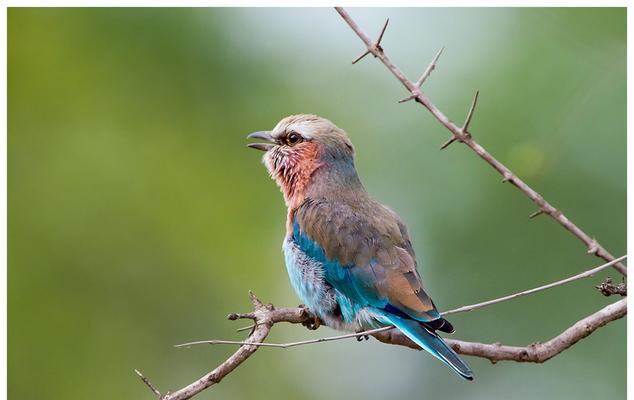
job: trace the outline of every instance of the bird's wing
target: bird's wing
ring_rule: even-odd
[[[412,248],[405,228],[392,211],[377,203],[350,205],[320,200],[307,200],[292,213],[292,234],[295,241],[305,254],[323,263],[326,281],[353,302],[353,306],[370,306],[401,317],[414,319],[431,325],[435,329],[442,325],[434,326],[433,321],[443,322],[431,299],[424,291]]]

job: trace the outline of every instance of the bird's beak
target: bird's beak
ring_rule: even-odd
[[[263,151],[267,151],[273,148],[275,141],[271,135],[269,131],[259,131],[251,133],[246,137],[249,139],[259,139],[267,141],[269,143],[249,143],[247,146],[251,148]]]

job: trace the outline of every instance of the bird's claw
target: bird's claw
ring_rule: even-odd
[[[361,335],[356,337],[356,339],[359,343],[360,342],[364,340],[369,340],[369,335],[365,334],[367,335]],[[359,333],[361,332],[356,332]]]
[[[321,325],[321,320],[316,316],[311,314],[311,318],[308,319],[302,322],[302,325],[306,327],[307,329],[312,330],[317,330]],[[300,304],[300,308],[305,308],[308,310],[306,306]]]

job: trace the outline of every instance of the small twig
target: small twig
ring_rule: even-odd
[[[249,330],[254,328],[256,326],[254,325],[248,325],[250,326],[246,326],[241,328],[236,329],[236,332],[240,332]]]
[[[534,288],[495,299],[475,304],[461,307],[441,313],[443,316],[462,312],[466,312],[507,301],[520,297],[532,294],[559,286],[585,278],[590,277],[599,272],[610,267],[619,262],[621,262],[628,257],[624,254],[623,256],[604,264],[581,273],[558,281]]]
[[[214,340],[209,340],[197,341],[176,345],[173,347],[188,347],[194,345],[208,344],[209,345],[225,344],[236,345],[243,345],[247,344],[257,346],[261,346],[281,348],[287,348],[311,344],[341,340],[351,338],[356,338],[375,334],[395,328],[392,326],[388,326],[360,332],[335,336],[285,343],[257,343],[242,341]]]
[[[540,209],[534,212],[529,215],[529,219],[532,219],[537,217],[538,216],[543,214],[544,212],[544,210]]]
[[[139,370],[135,369],[134,370],[135,372],[138,376],[149,389],[160,399],[161,399],[161,394],[156,388],[149,380],[149,379],[144,376]]]

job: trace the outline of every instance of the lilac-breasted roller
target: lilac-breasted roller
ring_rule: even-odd
[[[463,360],[443,341],[436,331],[453,332],[453,326],[439,314],[432,300],[423,288],[414,253],[406,227],[395,212],[375,200],[367,193],[358,176],[354,163],[354,148],[346,133],[328,120],[312,115],[296,115],[285,118],[271,131],[253,132],[248,138],[261,139],[267,143],[252,143],[247,146],[266,152],[263,158],[265,166],[282,191],[288,210],[286,229],[287,233],[283,243],[285,262],[292,286],[306,306],[327,325],[335,329],[358,332],[379,327],[393,325],[417,344],[447,365],[463,378],[473,380],[473,373]]]

